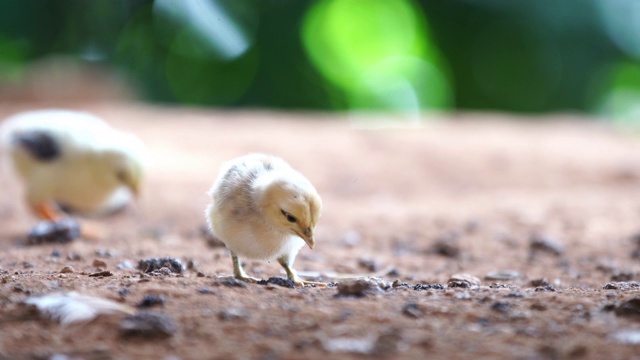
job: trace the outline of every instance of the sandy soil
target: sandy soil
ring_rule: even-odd
[[[105,239],[81,239],[68,244],[25,245],[23,237],[36,220],[26,211],[16,180],[3,176],[0,197],[0,358],[46,359],[57,353],[80,359],[306,359],[331,357],[352,358],[486,358],[535,359],[558,358],[629,359],[640,353],[640,296],[636,281],[639,277],[640,229],[640,141],[636,136],[567,116],[533,122],[501,115],[459,115],[411,128],[374,130],[354,127],[344,118],[325,115],[266,112],[228,112],[121,104],[89,103],[74,107],[98,113],[115,126],[137,132],[150,148],[148,174],[141,200],[125,212],[106,219],[92,219],[105,230]],[[208,245],[201,231],[208,190],[222,161],[255,150],[281,155],[314,183],[324,200],[324,212],[317,230],[316,249],[303,248],[294,265],[300,272],[342,285],[325,288],[288,288],[276,285],[225,286],[216,276],[232,272],[227,249]],[[165,313],[178,328],[166,337],[130,337],[120,330],[125,314],[103,315],[88,323],[63,326],[22,303],[27,297],[71,291],[111,299],[134,307],[147,295],[162,295],[165,304],[137,310]],[[145,274],[122,265],[165,255],[194,265],[182,274]],[[246,261],[245,270],[263,279],[284,275],[277,262]],[[361,284],[364,296],[336,296],[349,291],[347,274],[378,276]],[[4,105],[0,110],[3,117],[24,107]],[[112,276],[88,276],[102,270],[110,271]],[[71,266],[74,272],[60,273],[65,266]]]

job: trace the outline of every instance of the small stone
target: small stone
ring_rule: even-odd
[[[640,345],[640,330],[632,329],[624,330],[618,332],[613,335],[613,338],[618,342],[623,344],[636,345]]]
[[[530,239],[530,250],[531,256],[535,256],[535,253],[539,252],[543,252],[558,256],[562,255],[564,252],[564,247],[562,243],[558,240],[546,235],[538,234],[534,234]]]
[[[406,316],[413,318],[418,318],[423,316],[423,312],[419,304],[415,303],[408,303],[404,305],[402,309],[402,313]]]
[[[459,235],[456,233],[448,233],[437,238],[434,242],[432,246],[432,251],[437,254],[443,256],[452,258],[456,258],[460,256],[461,251],[458,243]]]
[[[448,287],[459,287],[468,288],[474,286],[479,286],[481,282],[480,279],[472,275],[464,273],[458,273],[460,274],[455,274],[450,277],[448,281]]]
[[[611,281],[618,282],[624,282],[633,280],[634,274],[630,272],[618,272],[620,273],[613,274],[611,277]]]
[[[91,277],[104,277],[113,276],[113,274],[111,271],[105,270],[106,271],[101,271],[89,274],[88,276]]]
[[[338,283],[338,291],[337,296],[350,296],[361,297],[366,296],[367,292],[372,289],[370,282],[364,279],[359,279],[355,280],[350,280]]]
[[[267,280],[261,280],[257,282],[260,285],[266,285],[271,284],[289,288],[295,288],[295,284],[292,280],[279,277],[271,277]]]
[[[198,289],[197,287],[197,292],[201,294],[214,295],[216,294],[215,291],[207,287],[199,287]]]
[[[118,295],[123,299],[124,299],[129,295],[130,291],[128,288],[120,288],[118,291]]]
[[[177,326],[169,316],[160,312],[142,312],[125,318],[124,318],[120,325],[120,329],[122,337],[134,337],[150,339],[163,338],[169,337],[175,334],[178,330]]]
[[[532,310],[541,311],[545,311],[548,309],[546,305],[542,303],[538,302],[537,302],[530,304],[530,309]]]
[[[72,261],[79,261],[83,259],[79,254],[75,253],[69,253],[67,256],[67,260]]]
[[[203,272],[199,271],[198,271],[196,275],[198,277],[204,277],[206,276]]]
[[[68,243],[80,237],[80,224],[75,220],[67,218],[55,222],[49,221],[42,221],[35,225],[30,231],[27,236],[27,244],[34,245],[48,243]]]
[[[444,290],[444,286],[441,284],[425,284],[417,283],[417,284],[413,286],[413,290],[421,291],[424,290]]]
[[[373,350],[375,346],[374,339],[370,337],[362,338],[354,338],[341,337],[329,339],[323,342],[323,347],[327,352],[334,353],[338,353],[345,352],[350,353],[369,354]]]
[[[170,272],[175,273],[182,273],[185,269],[185,267],[180,260],[174,258],[168,257],[164,257],[162,258],[151,258],[140,260],[138,263],[138,269],[145,273],[150,273],[163,268],[167,268]]]
[[[125,260],[117,264],[116,268],[120,270],[135,270],[135,269],[132,263],[128,260]]]
[[[105,268],[107,267],[107,263],[105,261],[98,259],[94,259],[92,263],[92,266],[98,268]]]
[[[630,282],[616,282],[608,283],[604,285],[603,289],[608,290],[633,290],[640,289],[640,282],[632,281],[628,281]]]
[[[152,294],[148,294],[143,297],[143,298],[137,305],[136,303],[136,307],[141,308],[151,307],[153,306],[164,305],[165,299],[163,296],[156,295]]]
[[[551,285],[548,285],[544,286],[536,287],[535,290],[536,292],[540,292],[547,291],[554,292],[557,290]]]
[[[513,280],[517,279],[520,275],[521,274],[517,271],[509,270],[501,270],[503,271],[498,271],[490,272],[486,274],[484,279],[488,281],[506,281]]]
[[[52,257],[57,258],[61,257],[61,253],[57,250],[53,250],[50,255]]]
[[[392,283],[392,288],[410,288],[409,284],[405,282],[401,282],[400,279],[395,279]]]
[[[545,278],[541,278],[537,279],[534,279],[530,281],[531,286],[536,287],[540,287],[549,285],[549,283],[547,279]]]
[[[379,267],[379,265],[375,259],[362,258],[358,258],[358,265],[363,268],[370,272],[374,272],[378,271]]]
[[[246,319],[249,317],[249,314],[245,311],[241,309],[236,308],[232,308],[230,309],[225,309],[221,310],[218,314],[218,319],[222,321],[232,321]]]
[[[247,284],[243,281],[230,277],[226,278],[224,278],[218,281],[213,282],[211,285],[216,286],[225,285],[223,286],[232,287],[246,288]]]
[[[614,312],[617,316],[632,317],[640,320],[640,295],[634,298],[624,302],[615,308]]]
[[[510,309],[511,311],[511,306],[508,302],[500,301],[496,301],[491,305],[491,309],[494,311],[499,312],[508,312]]]
[[[99,249],[94,252],[96,256],[103,258],[113,258],[115,255],[113,251],[108,249]]]
[[[69,266],[64,266],[60,271],[60,273],[74,273],[75,271],[75,269],[73,267]]]

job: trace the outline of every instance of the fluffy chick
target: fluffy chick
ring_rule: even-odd
[[[306,244],[312,249],[315,243],[314,228],[320,216],[322,207],[321,199],[313,185],[303,175],[292,168],[281,158],[263,154],[250,154],[232,160],[223,164],[218,177],[209,193],[213,200],[206,210],[206,219],[214,235],[226,244],[231,253],[235,279],[256,283],[258,279],[248,276],[243,269],[238,257],[268,260],[276,258],[285,270],[289,279],[299,286],[307,284],[321,284],[302,280],[292,267],[296,254]]]
[[[5,120],[0,131],[0,140],[7,163],[24,183],[27,203],[35,214],[44,219],[54,221],[59,219],[61,208],[84,214],[98,215],[118,210],[126,205],[139,189],[142,173],[143,146],[139,139],[131,134],[116,131],[99,118],[88,113],[52,109],[20,113]]]

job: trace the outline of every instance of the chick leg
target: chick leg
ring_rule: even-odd
[[[233,277],[238,280],[253,283],[260,281],[260,279],[255,278],[248,275],[244,270],[237,255],[235,253],[231,252],[232,259],[233,263],[234,273]]]
[[[47,220],[51,221],[55,221],[59,220],[59,216],[55,208],[51,204],[45,203],[40,203],[31,206],[34,213],[41,218]]]
[[[327,283],[307,281],[300,278],[292,267],[293,259],[287,254],[282,256],[277,259],[280,264],[284,269],[287,274],[288,278],[293,281],[296,286],[312,285],[321,286],[327,286]]]

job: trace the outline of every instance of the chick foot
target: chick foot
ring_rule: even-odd
[[[238,256],[235,253],[231,252],[233,264],[234,272],[233,276],[228,277],[230,278],[234,278],[234,279],[250,283],[256,283],[262,279],[255,278],[248,275],[244,270],[239,260]]]
[[[320,282],[306,281],[299,277],[295,271],[291,266],[290,256],[285,255],[277,259],[278,261],[284,269],[287,274],[288,278],[293,282],[295,286],[303,286],[307,285],[316,286],[327,286],[328,284]]]
[[[31,208],[32,212],[42,219],[48,220],[54,222],[60,219],[60,216],[56,208],[50,204],[46,203],[39,203],[41,204],[32,205]]]

